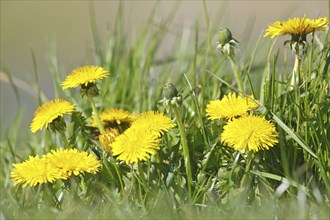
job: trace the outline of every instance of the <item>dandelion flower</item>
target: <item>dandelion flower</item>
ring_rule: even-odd
[[[111,144],[116,140],[114,139],[120,135],[120,134],[118,130],[114,128],[111,128],[104,133],[99,135],[99,139],[101,146],[104,150],[105,152],[110,153],[111,153],[111,148],[112,150]]]
[[[221,140],[229,146],[235,149],[235,150],[245,152],[246,150],[256,152],[263,149],[268,149],[278,143],[277,137],[278,137],[275,127],[272,123],[266,120],[262,117],[253,115],[248,115],[233,120],[228,122],[224,127],[221,136]]]
[[[41,184],[49,182],[51,183],[57,179],[66,179],[66,177],[61,171],[61,170],[53,166],[44,158],[39,158],[39,156],[30,156],[29,159],[24,162],[20,163],[13,164],[13,169],[10,175],[11,179],[15,181],[15,185],[23,184],[23,188],[28,185],[32,186],[36,186],[37,184]]]
[[[115,123],[119,125],[119,124],[126,123],[131,123],[133,120],[134,116],[129,112],[125,110],[121,109],[108,109],[102,112],[101,111],[100,118],[101,120],[104,125],[109,124],[113,124]],[[94,115],[93,114],[92,121],[92,126],[94,126],[95,127],[97,125],[96,120]]]
[[[139,161],[144,161],[148,159],[152,155],[156,153],[159,148],[159,143],[160,139],[158,137],[157,133],[153,132],[147,132],[142,126],[142,128],[138,126],[134,126],[127,129],[125,132],[118,136],[112,144],[112,156],[118,156],[117,159],[125,161],[128,164],[135,163]]]
[[[133,121],[132,126],[144,127],[144,128],[157,133],[158,135],[159,136],[165,132],[169,131],[169,129],[174,127],[175,125],[170,118],[169,118],[162,113],[161,112],[153,111],[147,111],[136,116],[135,120]]]
[[[74,88],[80,86],[80,85],[85,86],[96,81],[106,77],[111,74],[108,71],[101,67],[97,66],[84,66],[75,69],[67,76],[65,80],[62,84],[62,89]]]
[[[78,175],[85,172],[95,174],[98,170],[100,166],[100,163],[95,156],[86,152],[80,152],[76,149],[56,149],[58,150],[53,150],[45,156],[46,159],[55,167],[56,167],[62,171],[68,177],[72,175],[72,173],[77,176]]]
[[[75,106],[67,101],[60,99],[54,99],[38,107],[34,114],[34,118],[33,119],[30,127],[32,132],[34,133],[39,130],[41,130],[44,126],[47,128],[49,124],[59,117],[61,117],[65,114],[69,114],[75,110]]]
[[[244,115],[250,110],[256,109],[258,106],[258,104],[254,102],[251,98],[245,97],[243,98],[239,96],[237,98],[235,93],[229,93],[229,94],[225,96],[220,100],[214,100],[209,103],[206,108],[207,116],[212,120],[223,118],[227,119],[231,119],[239,116]]]
[[[273,38],[277,36],[284,35],[288,34],[296,38],[306,39],[306,35],[312,32],[319,30],[323,30],[328,27],[329,23],[328,24],[328,20],[326,17],[315,19],[315,20],[304,17],[302,18],[293,18],[286,21],[277,21],[268,26],[268,27],[264,36],[264,37],[269,36]]]

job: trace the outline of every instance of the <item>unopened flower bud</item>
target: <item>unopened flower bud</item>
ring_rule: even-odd
[[[229,43],[231,39],[232,40],[233,39],[232,36],[231,31],[227,28],[226,28],[222,29],[222,30],[218,32],[218,43],[222,45]]]
[[[163,89],[162,94],[165,99],[170,100],[177,96],[178,94],[177,88],[171,83],[168,83],[164,85]]]
[[[174,105],[178,106],[181,105],[182,101],[182,98],[180,92],[179,93],[177,89],[172,83],[168,83],[164,85],[162,95],[163,95],[163,99],[161,101],[164,105],[166,107],[174,106]]]
[[[217,48],[218,48],[224,53],[233,55],[234,51],[234,47],[238,44],[238,41],[233,38],[232,35],[231,31],[227,28],[223,28],[225,29],[221,29],[218,33],[217,40],[216,45],[217,43]]]

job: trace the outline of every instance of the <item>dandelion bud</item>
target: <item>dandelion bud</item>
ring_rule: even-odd
[[[177,96],[178,94],[177,88],[171,83],[168,83],[164,85],[162,94],[164,98],[170,100]]]
[[[217,43],[217,48],[219,48],[223,54],[224,53],[231,55],[234,53],[234,48],[238,43],[238,41],[233,38],[232,35],[231,31],[227,28],[224,28],[218,32],[217,40],[216,45]]]
[[[178,106],[182,104],[182,98],[180,92],[179,93],[177,89],[172,83],[168,83],[164,85],[162,95],[163,95],[163,99],[161,101],[164,105],[166,107],[174,106],[174,105]]]
[[[222,30],[218,32],[218,43],[222,45],[229,43],[231,39],[232,40],[233,39],[232,36],[231,31],[227,28],[226,28],[222,29]]]

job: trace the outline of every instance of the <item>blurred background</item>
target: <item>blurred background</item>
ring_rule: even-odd
[[[94,11],[99,36],[101,41],[109,37],[109,30],[113,30],[119,6],[121,3],[123,11],[125,33],[129,36],[136,35],[149,16],[153,9],[157,7],[157,18],[154,22],[164,23],[171,10],[176,10],[169,28],[174,30],[193,29],[197,21],[200,32],[206,32],[205,3],[212,28],[228,27],[242,46],[256,43],[257,38],[261,35],[269,24],[277,20],[286,20],[292,17],[301,17],[305,15],[311,18],[316,18],[320,16],[328,16],[329,4],[328,0],[318,1],[314,0],[306,1],[209,1],[113,1],[91,1],[84,0],[78,1],[22,1],[11,1],[1,0],[1,24],[0,28],[1,50],[0,100],[1,112],[0,118],[1,132],[1,139],[5,138],[5,131],[10,128],[18,113],[22,111],[22,134],[27,133],[35,110],[38,105],[35,88],[35,68],[40,75],[41,89],[49,100],[54,98],[52,77],[49,68],[52,58],[51,54],[56,54],[58,69],[63,79],[72,69],[82,65],[90,65],[94,63],[86,63],[87,57],[94,52],[94,47],[90,11]],[[20,99],[17,99],[7,74],[10,74],[17,85]],[[34,66],[33,54],[34,54],[36,66]]]

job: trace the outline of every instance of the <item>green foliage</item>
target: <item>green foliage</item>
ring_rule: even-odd
[[[200,34],[198,24],[188,39],[181,31],[177,33],[170,53],[163,55],[162,50],[167,47],[168,25],[171,17],[162,23],[156,25],[152,23],[154,14],[150,15],[149,20],[133,40],[125,33],[122,25],[124,17],[120,8],[115,27],[103,41],[98,36],[95,22],[93,28],[95,44],[95,53],[89,61],[108,69],[112,74],[97,85],[101,94],[95,99],[99,110],[107,108],[122,108],[134,113],[155,110],[164,112],[177,121],[179,125],[163,136],[160,151],[148,161],[132,165],[127,165],[104,153],[98,141],[99,130],[87,125],[92,111],[90,103],[80,97],[78,90],[61,92],[59,75],[54,73],[56,54],[52,58],[50,69],[53,74],[56,95],[79,105],[79,111],[73,113],[67,127],[66,135],[70,144],[81,150],[93,152],[102,162],[102,168],[97,175],[80,175],[69,180],[25,188],[14,186],[9,176],[13,164],[27,159],[27,155],[41,154],[64,144],[61,138],[47,130],[25,138],[24,151],[17,151],[16,141],[20,120],[20,114],[12,129],[7,131],[7,138],[1,141],[1,182],[0,216],[7,218],[149,218],[194,219],[217,218],[223,219],[252,218],[328,218],[330,189],[330,84],[330,50],[329,31],[320,34],[320,43],[316,43],[313,34],[307,53],[301,61],[302,84],[293,90],[289,88],[290,84],[280,56],[281,47],[276,49],[275,43],[267,50],[268,39],[260,40],[252,47],[253,53],[241,51],[240,58],[232,56],[230,60],[216,50],[211,39],[218,32],[208,27],[208,32]],[[279,143],[272,149],[247,155],[235,151],[222,143],[219,138],[224,122],[208,120],[205,114],[205,106],[209,101],[217,99],[230,92],[238,91],[235,74],[239,74],[246,92],[260,102],[263,115],[275,122],[279,133]],[[167,83],[173,83],[182,96],[182,104],[173,111],[167,109],[159,102],[162,98],[162,88]],[[255,57],[265,57],[259,64],[254,61]],[[184,140],[190,152],[184,152]],[[191,170],[186,169],[188,157]]]

